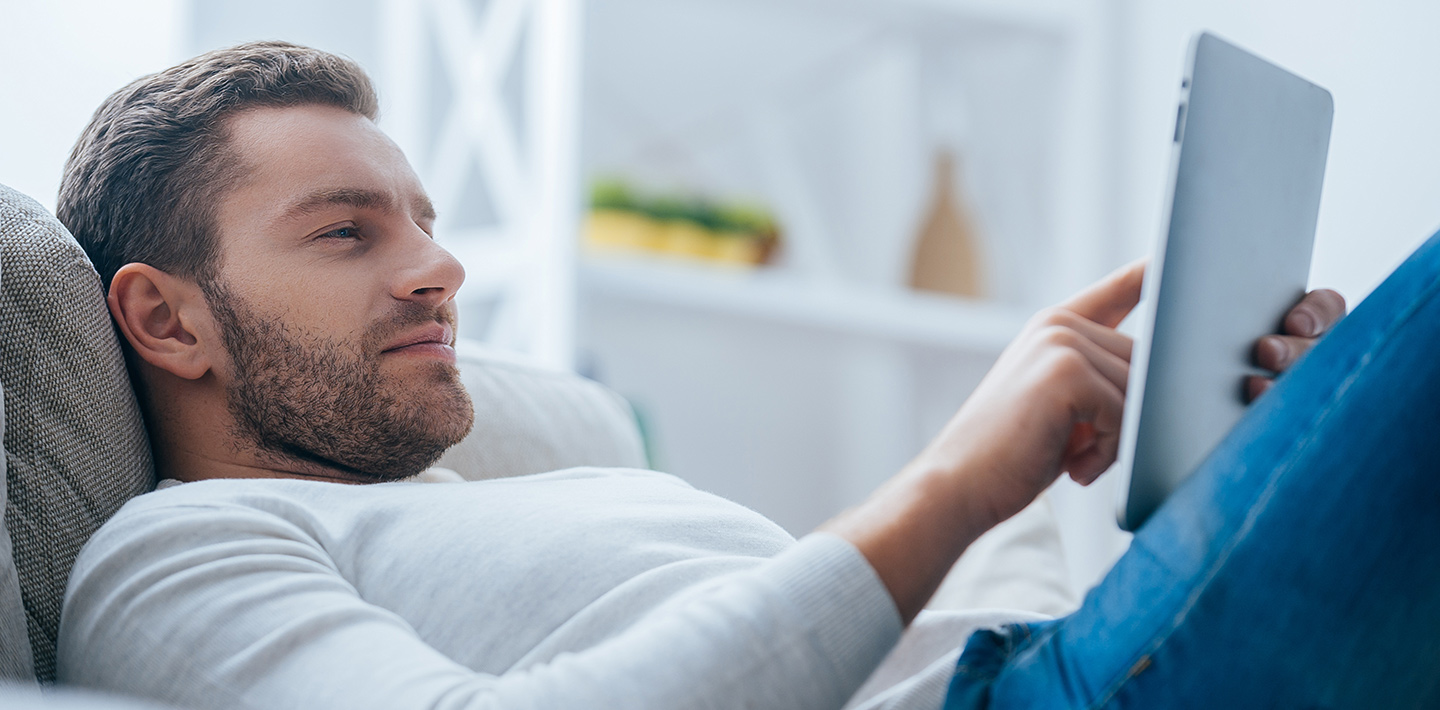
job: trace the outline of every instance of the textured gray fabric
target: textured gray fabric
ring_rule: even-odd
[[[6,474],[8,489],[4,521],[11,538],[37,678],[43,682],[53,681],[56,637],[65,585],[77,552],[92,533],[127,500],[154,487],[154,472],[148,442],[116,337],[104,303],[99,278],[82,249],[57,220],[33,200],[0,185],[0,365],[0,385],[4,386]]]
[[[25,612],[9,534],[4,527],[0,525],[0,681],[27,683],[33,684],[34,676],[33,658],[27,632]],[[0,458],[0,524],[4,520],[4,505],[7,498],[4,461]],[[3,402],[0,402],[0,436],[3,436]]]
[[[448,451],[436,465],[456,471],[468,481],[531,474],[581,466],[645,468],[647,464],[641,438],[628,403],[604,386],[567,372],[543,368],[475,343],[463,342],[456,347],[462,379],[475,407],[475,426],[466,439]]]

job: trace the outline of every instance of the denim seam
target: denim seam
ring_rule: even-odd
[[[1039,650],[1049,638],[1056,634],[1062,624],[1050,624],[1039,634],[1035,636],[1028,625],[1023,627],[1026,633],[1025,646],[1021,648],[1013,656],[1014,662],[1018,662],[1028,658],[1039,652]]]
[[[1316,439],[1312,434],[1298,439],[1281,463],[1275,468],[1256,502],[1252,505],[1243,523],[1231,537],[1206,574],[1203,580],[1191,593],[1180,610],[1173,617],[1170,625],[1155,637],[1148,646],[1127,665],[1123,674],[1088,708],[1094,710],[1108,704],[1127,682],[1136,677],[1131,671],[1140,660],[1155,655],[1180,626],[1239,545],[1247,538],[1257,520],[1272,500],[1281,480],[1291,473],[1295,464],[1309,449]],[[1390,347],[1392,335],[1411,321],[1417,312],[1428,305],[1440,291],[1440,279],[1430,284],[1403,314],[1395,319],[1384,331],[1380,349],[1368,349],[1362,356],[1357,366],[1339,387],[1335,388],[1316,419],[1311,431],[1319,429],[1333,412],[1338,402],[1358,378],[1366,371],[1377,355]]]
[[[1024,636],[1018,640],[1012,640],[1007,634],[1005,644],[1004,655],[1008,660],[1012,655],[1017,659],[1032,651],[1055,633],[1057,625],[1050,625],[1037,636],[1028,624],[1018,624],[1010,627]],[[1000,673],[1003,667],[978,669],[963,660],[956,665],[955,674],[962,674],[970,678],[975,678],[987,670],[991,680]],[[962,648],[962,660],[964,656]]]

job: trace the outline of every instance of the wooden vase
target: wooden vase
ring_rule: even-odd
[[[928,210],[917,235],[911,267],[910,285],[917,289],[941,292],[971,298],[984,297],[984,283],[974,224],[965,205],[956,195],[956,160],[949,150],[940,150],[935,158],[932,194]]]

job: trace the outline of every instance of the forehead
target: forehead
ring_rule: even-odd
[[[220,222],[235,227],[235,219],[262,223],[282,218],[301,202],[320,193],[362,193],[384,197],[396,207],[428,212],[428,199],[400,149],[367,118],[336,107],[315,105],[293,107],[248,109],[229,118],[225,127],[230,154],[238,163],[239,180],[220,203]]]

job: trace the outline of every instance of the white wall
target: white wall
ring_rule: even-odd
[[[1331,90],[1335,100],[1335,118],[1312,271],[1312,285],[1337,288],[1354,304],[1373,289],[1409,252],[1440,226],[1440,44],[1434,38],[1440,23],[1440,4],[1431,0],[1387,0],[1363,3],[1346,0],[1178,0],[1170,3],[1128,0],[1126,86],[1130,89],[1125,110],[1124,194],[1130,197],[1124,224],[1134,254],[1148,246],[1159,229],[1159,212],[1165,187],[1178,86],[1189,36],[1206,28],[1282,65]]]
[[[6,25],[4,41],[0,41],[0,182],[27,194],[53,211],[65,159],[93,112],[108,95],[139,76],[164,69],[184,57],[181,40],[185,19],[185,0],[132,0],[122,3],[99,0],[67,0],[63,2],[31,2],[24,0],[0,0],[0,14]]]

